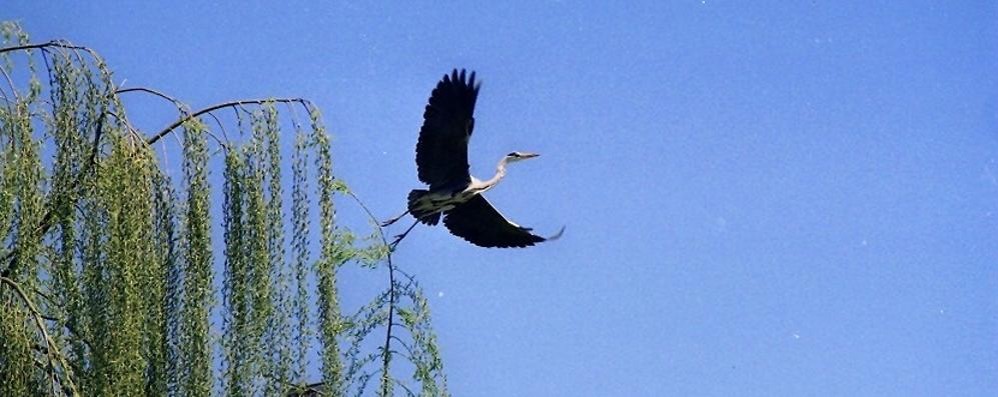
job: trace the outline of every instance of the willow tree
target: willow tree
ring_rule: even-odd
[[[318,109],[302,97],[229,101],[194,111],[170,95],[148,88],[115,86],[111,71],[95,50],[61,41],[32,43],[16,24],[4,22],[0,32],[0,210],[0,395],[268,395],[310,392],[332,395],[447,395],[446,384],[426,300],[414,279],[397,268],[374,216],[334,173],[330,142]],[[340,306],[338,274],[346,265],[386,272],[387,284],[367,304],[349,311]],[[150,132],[132,124],[126,111],[127,95],[157,97],[177,111],[176,121]],[[371,231],[363,238],[337,223],[337,203],[349,201],[370,220]],[[160,159],[170,155],[182,157],[175,169]],[[308,379],[310,373],[321,373],[321,379]]]

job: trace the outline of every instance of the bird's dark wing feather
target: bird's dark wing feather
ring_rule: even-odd
[[[509,221],[500,213],[481,195],[477,195],[468,201],[450,210],[445,213],[444,224],[452,233],[476,245],[484,247],[527,247],[546,240],[546,238],[531,234],[530,229],[519,226]]]
[[[431,190],[447,186],[466,186],[470,181],[469,166],[467,156],[467,145],[474,127],[473,113],[480,84],[476,84],[474,71],[468,77],[463,69],[459,72],[455,69],[451,75],[445,75],[432,92],[424,113],[424,122],[421,128],[416,149],[416,160],[419,179],[430,186]]]

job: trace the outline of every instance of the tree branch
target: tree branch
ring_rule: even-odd
[[[152,89],[144,87],[132,87],[130,88],[125,88],[119,89],[115,91],[116,94],[120,94],[132,92],[143,92],[151,94],[159,97],[171,102],[179,109],[183,109],[186,105],[184,103],[168,95],[157,90]]]
[[[10,47],[0,48],[0,53],[36,49],[41,49],[50,47],[65,48],[65,49],[80,50],[86,51],[92,55],[95,55],[92,49],[82,46],[73,45],[66,41],[62,40],[54,40],[44,43],[38,43],[15,46]]]
[[[310,102],[302,98],[275,98],[271,99],[245,100],[232,101],[213,105],[184,116],[179,119],[164,129],[148,138],[146,142],[150,146],[177,128],[181,126],[186,122],[207,113],[217,110],[230,107],[236,107],[249,104],[260,105],[268,103],[301,103],[310,107]]]
[[[395,273],[396,270],[392,260],[392,254],[395,247],[390,247],[386,254],[386,260],[389,272],[389,289],[388,316],[386,322],[386,332],[385,341],[383,347],[382,378],[389,377],[389,369],[392,352],[390,348],[391,341],[399,338],[392,336],[392,330],[395,325],[394,320],[395,307],[397,300],[398,291],[396,290]],[[346,194],[354,200],[362,209],[367,215],[373,224],[377,227],[379,239],[387,247],[389,246],[380,222],[369,208],[350,190],[346,188]],[[383,386],[382,395],[388,395],[390,390],[386,389],[391,387],[391,383],[383,382]]]
[[[79,394],[70,376],[70,368],[58,347],[54,341],[49,335],[42,316],[35,306],[18,283],[9,278],[0,276],[0,282],[7,284],[12,288],[29,309],[37,326],[47,345],[46,349],[49,360],[49,366],[50,370],[55,371],[52,362],[54,356],[58,360],[62,368],[63,377],[67,386],[73,391],[72,396],[78,396]],[[53,372],[51,375],[56,376]]]

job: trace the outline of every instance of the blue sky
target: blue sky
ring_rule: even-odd
[[[586,2],[414,3],[390,5],[304,2],[247,5],[224,2],[184,6],[158,1],[126,8],[117,2],[93,1],[70,5],[17,0],[0,10],[0,19],[19,19],[36,41],[63,38],[99,50],[125,85],[153,87],[200,107],[230,99],[282,96],[308,97],[321,107],[334,138],[337,172],[382,217],[401,211],[407,191],[417,186],[413,150],[426,98],[437,80],[454,66],[475,69],[484,81],[470,153],[473,173],[488,178],[501,155],[514,150],[540,151],[541,158],[512,166],[506,181],[486,196],[509,217],[544,234],[568,226],[562,240],[525,250],[489,250],[472,246],[438,228],[418,228],[401,244],[396,258],[428,291],[452,391],[457,395],[589,396],[732,395],[994,395],[998,388],[998,124],[998,4],[987,2],[752,2],[682,1],[596,5]],[[347,304],[357,304],[374,293],[347,272],[342,282]],[[132,109],[132,116],[145,130],[157,130],[173,116]]]

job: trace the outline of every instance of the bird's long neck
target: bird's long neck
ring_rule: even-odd
[[[483,187],[482,191],[488,190],[498,184],[501,179],[506,175],[506,169],[507,159],[505,156],[498,164],[496,170],[496,174],[491,178],[483,183]]]

